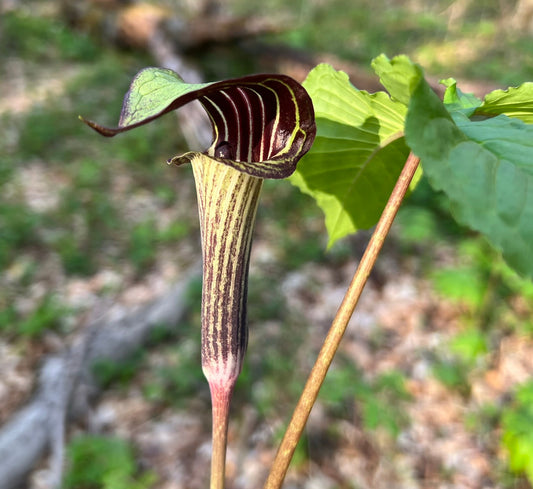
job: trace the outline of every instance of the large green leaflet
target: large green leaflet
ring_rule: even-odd
[[[412,63],[408,57],[404,55],[397,56],[391,60],[385,55],[381,54],[372,61],[372,68],[379,77],[381,82],[393,99],[398,100],[406,106],[408,105],[414,86],[418,83],[419,79],[423,77],[423,73],[420,67]]]
[[[488,94],[479,108],[475,112],[476,115],[484,115],[491,116],[503,114],[515,118],[519,119],[529,124],[533,124],[533,82],[527,82],[518,87],[511,87],[506,90],[496,90]]]
[[[468,117],[470,117],[483,102],[473,94],[463,93],[457,86],[457,82],[452,78],[444,80],[440,82],[447,87],[446,88],[443,101],[446,107],[449,112],[460,111]]]
[[[523,84],[517,87],[511,87],[505,90],[496,90],[486,95],[483,101],[472,94],[464,93],[460,91],[455,80],[452,78],[441,81],[446,87],[443,101],[448,111],[452,113],[458,111],[468,116],[474,116],[479,119],[481,117],[493,117],[499,115],[506,115],[509,117],[519,119],[528,124],[533,123],[533,83],[529,82]]]
[[[402,136],[406,106],[393,100],[384,92],[372,94],[354,89],[345,73],[336,71],[328,65],[320,65],[311,71],[304,84],[314,103],[317,127],[317,134],[313,148],[300,162],[290,181],[304,192],[312,196],[325,214],[330,246],[337,240],[360,229],[370,228],[376,223],[409,153]]]
[[[533,159],[533,126],[504,115],[472,122],[461,110],[448,110],[424,79],[420,78],[412,92],[405,127],[406,140],[413,151],[421,158],[424,171],[433,187],[446,193],[452,202],[452,212],[458,221],[484,234],[503,254],[508,263],[521,274],[533,277]],[[498,110],[504,113],[509,108]],[[472,103],[465,100],[465,106]]]

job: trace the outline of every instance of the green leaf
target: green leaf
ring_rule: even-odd
[[[458,111],[469,117],[474,113],[477,108],[481,105],[482,101],[473,94],[464,94],[457,86],[456,82],[452,77],[439,82],[446,87],[443,100],[446,107],[450,112]]]
[[[533,152],[533,127],[522,122],[503,115],[474,123],[460,113],[454,113],[456,123],[426,81],[422,79],[413,91],[407,116],[405,133],[408,144],[421,159],[424,171],[433,187],[446,193],[452,202],[452,212],[458,221],[484,234],[492,244],[502,251],[505,259],[519,273],[533,278],[533,164],[530,157]]]
[[[137,76],[133,79],[123,106],[119,122],[119,127],[131,126],[143,122],[147,119],[155,118],[164,111],[175,101],[203,88],[207,87],[213,83],[195,84],[188,84],[176,73],[169,69],[153,68],[147,68],[140,71]]]
[[[372,67],[380,79],[381,84],[385,87],[390,94],[393,100],[396,100],[407,106],[414,87],[419,81],[423,77],[423,73],[420,67],[412,62],[406,55],[395,56],[391,61],[386,55],[382,54],[372,61]]]
[[[502,420],[502,444],[508,451],[510,469],[515,472],[521,473],[525,473],[530,482],[533,482],[533,433],[531,429],[533,421],[533,410],[532,406],[533,398],[533,382],[530,381],[518,387],[514,401],[503,411]]]
[[[472,307],[479,306],[483,299],[486,288],[486,280],[472,267],[451,267],[437,270],[431,274],[433,284],[437,292],[448,298],[461,303],[466,304]]]
[[[188,84],[176,73],[169,69],[157,68],[144,68],[134,77],[126,94],[117,128],[108,128],[80,117],[82,121],[105,136],[111,137],[119,133],[146,123],[178,107],[174,102],[180,100],[179,106],[186,104],[197,97],[189,96],[194,92],[211,85],[213,83],[197,84]]]
[[[98,487],[104,489],[147,489],[153,486],[156,481],[155,473],[147,472],[139,473],[137,466],[133,449],[126,441],[118,438],[99,435],[81,435],[74,438],[69,444],[67,452],[69,463],[62,487],[69,489]]]
[[[487,354],[487,341],[486,334],[478,329],[474,328],[469,328],[456,335],[452,340],[450,346],[450,350],[457,355],[468,365],[474,365],[477,359],[481,356]]]
[[[394,101],[384,92],[372,94],[354,89],[345,73],[336,71],[328,65],[320,65],[311,71],[304,84],[312,99],[315,109],[317,128],[317,135],[312,149],[300,162],[290,181],[304,192],[312,196],[325,214],[330,246],[337,240],[360,229],[372,227],[377,221],[400,173],[409,152],[401,135],[406,109],[404,105]]]
[[[504,114],[510,117],[519,119],[529,124],[533,124],[533,82],[527,82],[518,87],[511,87],[505,90],[496,90],[486,95],[482,105],[477,109],[476,114],[488,116],[492,116]]]

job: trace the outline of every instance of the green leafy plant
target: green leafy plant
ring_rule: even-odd
[[[34,16],[27,12],[8,11],[3,14],[3,41],[5,41],[6,52],[16,53],[22,58],[34,60],[49,59],[57,52],[67,59],[75,61],[83,60],[88,61],[94,60],[98,52],[96,45],[87,35],[76,35],[65,25],[59,22],[50,23],[50,20]]]
[[[36,231],[38,224],[42,219],[40,215],[30,210],[27,206],[17,203],[2,203],[0,206],[0,226],[2,230],[2,239],[0,242],[0,266],[5,267],[12,261],[15,255],[15,250],[34,242],[38,237]]]
[[[37,336],[50,329],[58,329],[60,322],[66,311],[66,308],[59,303],[57,297],[50,295],[46,295],[33,313],[19,324],[18,329],[20,334],[32,337]]]
[[[391,143],[379,142],[379,132],[391,119],[391,105],[384,105],[377,111],[371,107],[376,95],[359,92],[348,84],[344,75],[344,96],[340,98],[336,94],[342,90],[327,90],[330,79],[334,87],[340,77],[331,67],[319,66],[320,79],[310,75],[304,85],[308,90],[317,109],[317,142],[322,136],[323,127],[327,140],[332,120],[335,124],[352,97],[366,97],[366,116],[362,117],[357,127],[362,130],[364,145],[370,148],[364,161],[352,179],[354,186],[363,174],[367,181],[363,215],[372,207],[374,194],[387,179],[373,178],[367,169],[371,164],[393,166],[395,161],[394,157],[382,159],[389,145],[404,138],[409,149],[422,159],[422,167],[433,188],[445,192],[452,205],[452,213],[460,223],[482,232],[503,254],[511,266],[520,273],[531,278],[533,274],[532,240],[524,237],[531,234],[533,205],[527,189],[532,168],[529,159],[531,140],[532,83],[514,89],[492,92],[483,101],[460,92],[452,80],[447,80],[444,101],[440,100],[423,77],[422,70],[403,55],[390,60],[383,55],[374,60],[373,66],[392,99],[407,107],[402,130]],[[380,226],[388,214],[399,205],[393,191],[332,327],[295,411],[266,486],[270,488],[280,487],[290,456],[290,450],[302,429],[321,382],[336,348],[359,296],[359,280],[368,274],[366,258],[378,249],[388,230],[388,225]],[[317,144],[306,158],[299,166],[293,181],[317,200],[325,215],[335,225],[328,228],[331,243],[358,227],[357,221],[343,216],[358,212],[357,205],[351,205],[348,197],[341,213],[335,205],[344,194],[334,194],[338,177],[335,171],[329,177],[322,171],[323,185],[310,186],[320,160],[328,167],[335,164],[335,152],[325,151]],[[404,169],[410,169],[409,182],[417,165],[408,160]],[[329,112],[327,123],[321,124],[321,114]],[[341,152],[343,164],[348,165],[349,155]],[[394,116],[401,116],[400,108],[393,111]],[[515,180],[521,180],[516,194]],[[335,196],[333,205],[328,202],[331,195]],[[407,189],[405,182],[400,200]],[[369,125],[374,117],[379,121]]]
[[[129,247],[129,251],[130,259],[136,268],[141,269],[151,264],[155,260],[157,241],[157,233],[155,221],[151,219],[136,224],[131,232]]]
[[[359,413],[363,427],[368,430],[375,430],[382,429],[394,438],[398,436],[402,428],[408,425],[409,421],[404,408],[411,398],[405,386],[405,379],[402,373],[397,371],[392,371],[381,374],[374,379],[369,380],[364,378],[363,373],[354,368],[350,363],[340,368],[335,368],[330,371],[320,393],[320,398],[334,409],[338,406],[343,406],[348,402],[354,405]]]
[[[11,304],[0,311],[0,330],[12,335],[32,339],[38,339],[47,331],[60,330],[64,315],[69,311],[66,307],[60,303],[57,297],[51,294],[46,294],[38,303],[37,307],[33,310],[25,315],[21,315]]]
[[[134,452],[130,444],[123,440],[118,438],[99,435],[84,435],[75,437],[70,443],[67,450],[68,467],[63,484],[64,489],[149,489],[156,481],[155,475],[150,472],[140,472],[136,465]]]
[[[304,84],[312,97],[316,110],[318,128],[316,145],[299,167],[291,181],[314,197],[324,212],[331,244],[344,235],[374,225],[394,182],[402,161],[408,153],[407,146],[397,147],[402,141],[422,159],[424,171],[434,189],[444,191],[451,201],[453,214],[459,222],[485,234],[515,269],[529,276],[533,274],[529,235],[532,226],[530,216],[531,202],[527,187],[531,174],[529,159],[531,148],[533,82],[505,91],[499,90],[487,95],[484,101],[460,92],[453,80],[445,80],[446,91],[442,102],[425,80],[421,69],[403,55],[391,61],[382,55],[374,60],[373,67],[391,96],[381,92],[371,94],[357,90],[350,85],[347,77],[326,65],[315,68]],[[335,175],[340,170],[349,175],[338,183]],[[350,137],[345,137],[346,126],[351,126]],[[353,139],[351,152],[344,149]],[[353,121],[342,119],[346,112]],[[360,225],[354,215],[363,220]],[[341,139],[335,146],[335,138]]]
[[[128,250],[128,254],[131,262],[139,271],[148,267],[155,261],[157,254],[158,247],[161,243],[170,242],[176,243],[187,234],[188,230],[187,224],[182,222],[175,222],[171,224],[165,229],[159,230],[155,219],[149,218],[133,226],[130,233]]]
[[[220,82],[191,85],[169,70],[149,68],[137,74],[125,98],[118,128],[108,128],[89,121],[84,122],[105,136],[112,136],[145,124],[193,100],[199,100],[210,116],[215,141],[205,153],[191,153],[169,160],[174,164],[192,163],[198,199],[203,255],[202,327],[202,367],[211,389],[213,417],[212,489],[223,488],[229,402],[246,350],[245,302],[251,238],[262,178],[291,178],[291,182],[313,198],[324,212],[330,247],[344,236],[376,225],[373,234],[317,358],[279,448],[265,488],[280,488],[311,410],[348,323],[402,201],[416,185],[422,169],[433,190],[446,193],[453,215],[459,223],[483,234],[515,270],[527,277],[533,278],[533,168],[529,159],[533,144],[533,84],[491,93],[482,100],[461,92],[453,79],[445,80],[444,100],[438,97],[424,77],[422,69],[403,55],[390,60],[382,54],[371,63],[387,92],[369,93],[353,88],[345,74],[323,64],[314,69],[302,86],[283,75],[258,75]],[[463,335],[454,342],[459,356],[469,363],[483,352],[483,345],[475,335]],[[399,377],[385,377],[371,389],[372,394],[391,391],[403,393]],[[367,415],[367,423],[373,427],[378,421]]]
[[[509,455],[509,461],[511,470],[519,473],[525,473],[529,480],[533,482],[533,434],[531,427],[533,424],[533,382],[530,381],[522,385],[516,390],[515,397],[512,404],[504,410],[501,422],[503,432],[502,439],[502,443]]]
[[[182,407],[205,385],[202,370],[198,362],[200,351],[200,346],[193,335],[196,324],[187,321],[180,325],[180,334],[184,338],[177,344],[165,347],[162,341],[158,351],[169,358],[168,362],[156,368],[152,375],[142,381],[142,390],[145,397],[151,401],[163,405],[169,405],[177,407]],[[194,303],[197,307],[201,302],[195,300]]]
[[[120,385],[124,385],[130,381],[136,373],[143,360],[143,351],[140,350],[135,352],[125,359],[119,362],[109,359],[102,359],[95,362],[92,366],[92,372],[98,382],[104,387],[108,386],[113,383],[117,383]]]

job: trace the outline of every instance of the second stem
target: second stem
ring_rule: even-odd
[[[364,287],[381,249],[394,219],[419,164],[419,158],[410,152],[402,171],[385,207],[378,223],[341,304],[338,310],[299,400],[276,455],[271,471],[263,489],[280,489],[297,445],[322,384]]]

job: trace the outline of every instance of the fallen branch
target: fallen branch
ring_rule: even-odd
[[[103,318],[88,325],[84,334],[72,345],[63,352],[45,359],[40,374],[37,390],[30,402],[14,415],[0,430],[0,479],[2,489],[14,489],[20,486],[39,460],[49,450],[51,454],[49,487],[59,487],[62,476],[65,426],[69,420],[86,414],[87,407],[101,392],[92,374],[92,367],[97,361],[108,360],[119,362],[127,358],[146,343],[155,327],[173,330],[186,313],[185,291],[191,282],[199,276],[196,268],[166,294],[153,302],[134,311],[119,311],[114,318]]]

